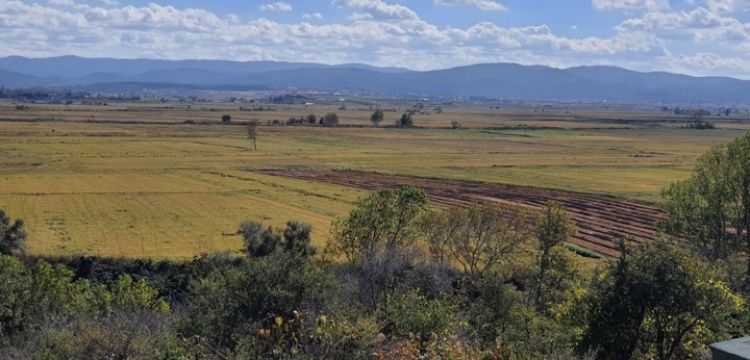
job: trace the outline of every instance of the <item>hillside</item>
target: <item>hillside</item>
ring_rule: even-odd
[[[380,68],[359,64],[331,65],[264,61],[258,62],[241,62],[210,60],[93,59],[70,56],[34,59],[15,56],[0,59],[0,86],[16,88],[29,87],[58,87],[105,93],[117,93],[125,89],[132,91],[154,87],[186,90],[264,89],[278,91],[315,91],[326,92],[349,91],[381,94],[456,97],[476,97],[517,100],[597,101],[639,103],[676,103],[736,105],[750,104],[750,81],[719,77],[695,77],[661,72],[645,73],[613,67],[599,66],[558,69],[542,66],[526,66],[515,64],[481,64],[434,71],[414,71],[398,68]]]

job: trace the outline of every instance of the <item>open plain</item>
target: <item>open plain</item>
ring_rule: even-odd
[[[30,254],[90,254],[131,257],[188,258],[201,253],[224,250],[237,251],[242,242],[235,232],[241,221],[253,219],[280,227],[289,218],[313,224],[313,242],[320,247],[326,242],[331,221],[348,213],[356,199],[379,184],[380,175],[424,181],[461,184],[454,197],[459,201],[482,200],[470,190],[500,184],[563,191],[554,194],[571,199],[566,205],[576,205],[576,194],[612,202],[592,209],[570,207],[579,223],[588,212],[603,215],[625,211],[613,219],[634,222],[633,230],[625,223],[589,230],[611,236],[637,231],[636,238],[646,237],[655,230],[648,220],[659,219],[654,204],[659,201],[661,189],[670,182],[688,177],[696,158],[712,146],[726,143],[750,129],[746,114],[706,119],[717,125],[717,130],[694,130],[682,128],[691,119],[656,110],[579,110],[546,108],[503,109],[484,106],[427,106],[412,116],[416,127],[407,129],[388,127],[414,103],[384,103],[386,118],[378,128],[368,123],[374,102],[362,101],[338,105],[264,105],[265,111],[240,111],[240,103],[114,103],[104,106],[31,104],[19,111],[14,103],[0,103],[0,209],[27,221]],[[282,126],[290,117],[320,116],[335,111],[340,119],[340,127]],[[612,246],[584,238],[587,233],[581,230],[575,243],[601,253],[612,254]],[[259,170],[278,170],[325,174],[326,182],[307,176],[278,176]],[[247,137],[246,122],[258,118],[257,151]],[[538,200],[516,198],[509,200],[537,207]],[[220,124],[223,113],[233,116],[230,124]],[[448,204],[443,192],[435,203]],[[460,129],[452,129],[452,121],[460,123]]]

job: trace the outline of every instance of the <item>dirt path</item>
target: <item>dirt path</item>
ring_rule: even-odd
[[[657,232],[655,222],[663,218],[661,211],[652,205],[611,197],[575,193],[496,184],[476,183],[453,180],[443,180],[416,178],[349,171],[273,171],[262,171],[266,174],[334,184],[371,190],[409,186],[422,188],[428,194],[431,201],[443,205],[465,205],[475,201],[504,201],[522,205],[532,209],[541,209],[547,201],[553,200],[564,205],[568,210],[578,229],[577,235],[570,242],[604,255],[611,256],[619,255],[615,241],[626,235],[636,242],[646,241],[654,237]]]

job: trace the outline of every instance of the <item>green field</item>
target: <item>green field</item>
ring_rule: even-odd
[[[426,127],[418,129],[369,128],[370,106],[348,106],[348,110],[338,112],[334,106],[290,106],[267,112],[232,112],[236,105],[219,104],[165,105],[114,104],[102,107],[31,105],[29,110],[16,111],[10,102],[0,105],[0,209],[27,221],[30,254],[93,254],[113,256],[187,258],[203,252],[240,249],[241,239],[234,234],[241,220],[262,220],[270,225],[281,226],[290,218],[314,224],[313,243],[324,245],[332,219],[345,215],[356,198],[365,194],[360,190],[257,174],[252,170],[293,168],[312,169],[351,169],[414,176],[473,180],[618,195],[648,201],[658,201],[661,188],[672,181],[687,177],[695,159],[713,145],[725,143],[747,132],[746,118],[718,122],[719,129],[707,131],[681,129],[674,116],[656,112],[577,111],[495,110],[473,107],[452,107],[438,113],[415,115],[415,124]],[[319,115],[336,110],[343,124],[363,126],[332,128],[264,125],[273,117],[283,120],[313,112]],[[219,125],[221,113],[231,113],[235,123],[257,118],[264,124],[258,128],[258,151],[253,151],[244,126]],[[450,119],[462,118],[462,130],[449,129]],[[184,121],[212,121],[214,125],[186,125]],[[642,121],[635,124],[617,120],[624,118]],[[386,113],[386,124],[396,113]]]

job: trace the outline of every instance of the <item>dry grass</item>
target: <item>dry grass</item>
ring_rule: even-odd
[[[447,127],[452,119],[460,117],[465,130],[419,129],[284,127],[260,126],[257,151],[253,151],[242,126],[182,125],[184,119],[220,121],[222,113],[232,113],[233,123],[257,117],[263,121],[336,111],[345,124],[369,125],[369,105],[348,105],[345,111],[336,110],[336,105],[279,107],[275,112],[229,112],[240,105],[234,104],[172,104],[113,104],[101,107],[32,105],[30,110],[17,111],[11,103],[0,103],[0,118],[14,121],[0,121],[0,208],[27,221],[30,235],[29,251],[36,254],[88,254],[185,258],[203,252],[240,249],[240,238],[233,234],[241,220],[260,219],[280,227],[289,218],[313,223],[315,244],[324,245],[332,219],[346,214],[354,200],[365,192],[352,189],[256,174],[250,170],[275,168],[350,169],[416,176],[463,179],[613,194],[656,202],[661,188],[672,181],[687,177],[696,157],[714,145],[725,143],[746,132],[746,124],[738,121],[721,123],[718,131],[696,131],[676,128],[676,123],[666,122],[661,126],[613,123],[621,113],[559,110],[531,111],[446,107],[442,114],[414,115],[418,125]],[[663,113],[629,112],[627,118],[656,121]],[[147,121],[141,124],[75,122],[89,119],[93,113],[96,120]],[[387,112],[384,124],[408,107],[405,103],[394,112]],[[551,127],[547,129],[505,129],[519,125]],[[52,117],[60,121],[27,122]],[[177,122],[173,126],[153,122]]]

